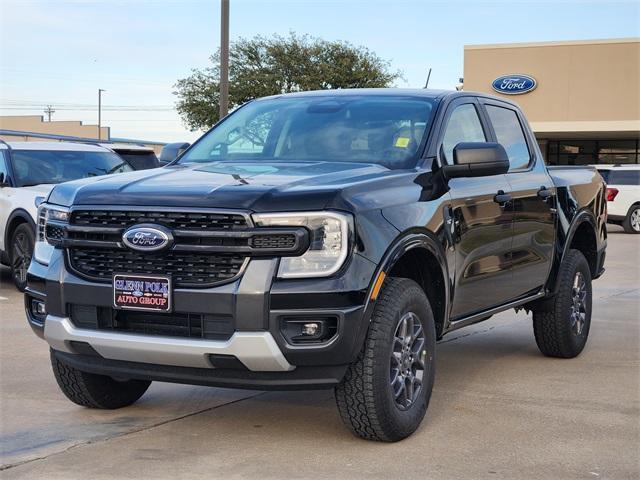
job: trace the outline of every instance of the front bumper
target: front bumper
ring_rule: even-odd
[[[48,267],[33,261],[29,270],[25,303],[29,324],[65,362],[84,365],[81,370],[120,377],[251,388],[315,388],[334,385],[339,382],[347,367],[358,355],[368,327],[364,306],[375,265],[364,257],[353,255],[340,275],[328,278],[284,280],[275,279],[278,259],[252,259],[241,278],[232,283],[212,288],[194,289],[175,289],[173,293],[174,311],[217,316],[232,319],[233,332],[229,339],[220,340],[140,334],[80,327],[71,314],[74,304],[112,308],[113,294],[111,285],[89,282],[72,274],[66,267],[63,251],[56,250]],[[311,318],[329,315],[338,320],[335,337],[322,344],[294,345],[288,343],[281,330],[282,318]],[[39,319],[32,314],[30,304],[33,299],[46,302],[47,316]]]
[[[87,344],[103,358],[146,363],[199,368],[209,368],[213,366],[209,358],[216,355],[234,356],[251,371],[289,371],[295,369],[285,358],[269,332],[235,332],[228,341],[191,340],[178,338],[115,333],[76,328],[69,318],[47,315],[43,336],[54,350],[70,353],[76,353],[73,345],[78,343]]]

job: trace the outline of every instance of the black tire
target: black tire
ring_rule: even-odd
[[[578,356],[585,347],[590,329],[592,301],[591,273],[587,262],[584,256],[580,251],[572,249],[567,254],[561,265],[558,277],[559,289],[555,296],[533,310],[533,324],[536,343],[541,352],[547,356],[561,358],[572,358]]]
[[[344,423],[356,436],[370,440],[391,442],[400,440],[412,434],[419,426],[426,412],[431,395],[435,372],[435,325],[432,311],[428,298],[418,284],[411,280],[402,278],[388,278],[385,282],[374,309],[364,346],[357,359],[348,369],[344,378],[335,390],[337,406]],[[410,374],[406,376],[400,370],[403,361],[391,359],[392,353],[398,349],[404,350],[403,343],[395,340],[402,329],[402,320],[410,318],[414,326],[417,321],[422,327],[422,341],[416,327],[411,330],[416,339],[415,352],[419,351],[423,367],[421,385],[415,389],[410,402],[407,395]],[[394,389],[404,384],[405,393],[396,399]],[[394,355],[395,359],[404,358],[402,353]],[[407,371],[414,369],[412,363]],[[416,370],[414,378],[419,376]]]
[[[51,351],[51,363],[55,377],[60,388],[69,400],[79,405],[91,408],[104,409],[115,409],[131,405],[137,401],[146,391],[151,383],[150,381],[136,380],[129,380],[119,381],[107,376],[89,373],[78,370],[58,359],[53,351]]]
[[[27,285],[27,272],[33,253],[35,241],[35,235],[30,225],[26,223],[21,223],[14,231],[11,236],[10,250],[10,261],[12,278],[16,287],[23,293]]]
[[[626,233],[635,234],[640,234],[640,205],[633,205],[630,209],[622,223],[622,227]]]

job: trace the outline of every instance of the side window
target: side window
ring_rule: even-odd
[[[3,182],[7,182],[8,180],[8,171],[6,155],[5,151],[0,151],[0,176],[2,176]]]
[[[453,164],[453,150],[456,145],[461,142],[486,142],[486,137],[476,109],[473,104],[464,104],[455,108],[448,121],[442,144],[442,149],[446,159],[449,164]]]
[[[505,149],[509,158],[510,164],[509,172],[511,171],[528,167],[531,155],[526,140],[521,124],[515,111],[509,109],[491,105],[486,105],[487,112],[492,124],[498,141]]]
[[[609,181],[606,183],[613,185],[631,185],[640,186],[640,170],[612,170],[610,174]]]

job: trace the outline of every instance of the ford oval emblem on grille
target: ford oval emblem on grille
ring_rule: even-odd
[[[147,252],[154,252],[167,248],[174,242],[170,231],[161,226],[153,225],[138,225],[130,228],[124,232],[122,238],[123,244],[133,250]]]

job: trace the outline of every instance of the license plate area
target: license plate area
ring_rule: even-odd
[[[170,312],[172,309],[172,290],[171,277],[167,276],[160,276],[115,274],[113,277],[113,303],[115,308],[122,309],[162,312]]]

